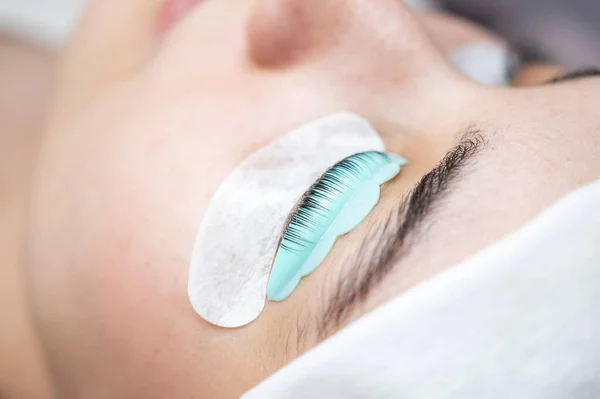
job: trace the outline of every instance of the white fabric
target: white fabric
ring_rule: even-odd
[[[0,30],[31,40],[42,45],[53,47],[59,47],[65,44],[79,18],[88,2],[87,0],[0,0]]]
[[[286,221],[291,210],[304,193],[327,169],[347,157],[364,151],[384,151],[384,142],[368,121],[358,115],[340,112],[303,125],[276,139],[249,156],[233,170],[212,198],[201,223],[192,254],[188,284],[188,292],[190,301],[197,313],[207,321],[221,327],[234,328],[243,326],[255,320],[261,313],[265,305],[268,281],[273,262]]]
[[[524,227],[464,262],[423,283],[362,318],[291,364],[245,395],[242,399],[273,398],[283,399],[306,398],[382,399],[387,398],[457,398],[464,399],[525,398],[598,399],[600,393],[600,180],[567,196]]]

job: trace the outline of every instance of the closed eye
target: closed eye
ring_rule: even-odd
[[[595,77],[600,77],[600,68],[593,67],[589,68],[573,71],[552,79],[545,83],[547,84],[555,84],[572,81],[588,78]]]

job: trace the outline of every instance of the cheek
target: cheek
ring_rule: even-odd
[[[39,320],[55,374],[70,397],[152,397],[162,392],[167,397],[185,397],[198,393],[203,397],[238,396],[242,388],[249,388],[277,368],[282,361],[272,359],[281,351],[284,334],[280,334],[273,317],[266,317],[248,328],[225,332],[211,326],[194,313],[187,296],[187,279],[191,252],[200,221],[211,195],[239,161],[251,151],[298,124],[321,116],[333,107],[332,102],[312,101],[310,108],[294,106],[306,102],[307,91],[281,90],[280,98],[274,99],[264,89],[242,93],[237,81],[237,97],[219,91],[198,99],[197,87],[169,87],[161,91],[145,81],[140,85],[125,88],[88,112],[86,117],[71,129],[51,134],[43,150],[33,221],[32,271],[34,286],[32,290]]]
[[[73,130],[52,138],[44,151],[34,216],[32,271],[34,283],[33,294],[45,344],[50,353],[53,370],[66,397],[154,397],[160,393],[167,397],[185,397],[196,395],[203,397],[237,396],[275,370],[274,360],[263,355],[281,347],[279,334],[273,333],[272,317],[244,329],[230,331],[214,328],[194,313],[187,296],[188,267],[194,239],[210,194],[233,167],[236,155],[223,157],[218,152],[249,146],[240,140],[227,145],[222,135],[207,134],[210,123],[200,124],[188,117],[196,114],[188,109],[177,115],[143,113],[122,101],[117,105],[118,113],[106,109]]]
[[[103,134],[87,129],[53,143],[52,154],[44,160],[33,231],[34,241],[32,269],[34,298],[46,345],[51,355],[54,372],[68,397],[152,397],[159,392],[171,397],[186,397],[192,392],[205,392],[207,382],[225,378],[215,374],[221,369],[232,369],[232,354],[236,349],[225,339],[218,340],[218,332],[194,314],[187,297],[187,280],[189,256],[202,206],[189,198],[203,198],[198,184],[190,184],[197,176],[172,165],[186,162],[180,151],[159,140],[144,140],[105,124]],[[152,125],[145,132],[151,137]],[[102,125],[97,119],[91,126]]]
[[[175,254],[172,245],[144,232],[148,224],[135,225],[137,218],[133,215],[95,206],[91,215],[82,209],[73,209],[78,219],[66,221],[57,227],[64,232],[51,237],[38,237],[45,249],[34,268],[34,293],[47,344],[62,385],[80,397],[102,393],[104,397],[120,397],[125,394],[143,397],[142,393],[146,388],[156,392],[173,392],[170,384],[187,379],[187,366],[202,370],[204,361],[201,355],[192,362],[188,354],[206,351],[201,347],[211,340],[211,332],[194,318],[185,293],[187,268],[185,261]],[[124,209],[136,209],[136,202],[123,202]],[[193,380],[177,386],[190,386]]]
[[[185,293],[185,263],[170,255],[167,249],[152,249],[143,242],[143,231],[127,231],[128,227],[120,224],[118,229],[108,230],[94,237],[102,244],[74,248],[71,256],[62,258],[63,274],[38,284],[38,298],[45,300],[42,305],[44,330],[61,384],[74,397],[151,397],[159,393],[168,397],[185,397],[194,392],[205,392],[210,398],[212,390],[224,386],[219,370],[228,370],[231,376],[236,374],[232,356],[240,349],[193,313]],[[131,239],[131,233],[136,233],[136,239]],[[57,285],[61,287],[59,292],[54,290]],[[50,264],[49,269],[58,269]]]

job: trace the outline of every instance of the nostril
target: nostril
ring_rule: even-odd
[[[264,0],[256,2],[256,7],[250,17],[247,28],[248,54],[251,61],[259,67],[268,68],[279,68],[289,66],[312,54],[327,41],[333,28],[331,17],[331,1],[303,0]],[[341,2],[337,1],[337,19],[340,20]],[[325,3],[330,5],[324,8]]]

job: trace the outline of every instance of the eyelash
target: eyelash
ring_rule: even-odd
[[[345,159],[327,170],[317,182],[305,193],[296,209],[293,213],[285,230],[281,243],[281,247],[287,250],[295,252],[309,245],[317,243],[306,237],[316,240],[315,233],[315,227],[321,225],[323,220],[328,217],[331,204],[347,191],[353,188],[362,175],[365,169],[371,169],[384,161],[389,161],[390,155],[380,152],[372,151],[357,154]]]
[[[585,69],[573,71],[552,79],[546,83],[551,84],[555,84],[563,82],[576,80],[585,78],[592,77],[600,76],[600,68],[589,68]]]

